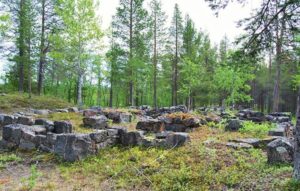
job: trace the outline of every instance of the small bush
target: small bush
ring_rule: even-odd
[[[249,121],[247,121],[243,123],[243,127],[239,130],[239,132],[251,135],[256,137],[261,138],[267,135],[269,130],[273,129],[275,124],[265,123],[260,124]]]

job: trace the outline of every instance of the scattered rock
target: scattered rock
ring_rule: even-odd
[[[267,145],[267,149],[268,163],[272,163],[270,164],[277,163],[291,163],[293,160],[293,144],[286,138],[278,138]]]
[[[122,145],[127,146],[133,146],[140,145],[143,139],[142,133],[138,131],[133,131],[135,132],[131,132],[123,133],[120,137],[120,141]]]
[[[92,141],[89,135],[83,134],[62,134],[57,136],[56,142],[54,148],[54,153],[55,153],[60,156],[65,160],[71,162],[73,162],[77,160],[80,160],[90,155],[95,153],[95,148],[92,143]]]
[[[69,111],[67,112],[74,113],[80,112],[79,111],[77,107],[76,107],[71,107],[67,109]]]
[[[239,143],[229,142],[225,145],[228,147],[236,149],[249,149],[253,148],[253,146],[249,144],[245,143]]]
[[[242,122],[241,120],[235,119],[231,119],[231,121],[230,119],[225,127],[225,131],[237,131],[241,128],[243,127]]]
[[[184,145],[188,142],[190,142],[190,138],[188,134],[189,133],[181,133],[177,132],[175,133],[171,133],[167,135],[166,140],[166,146],[170,148],[183,146]]]
[[[19,124],[11,124],[3,127],[3,132],[2,134],[3,140],[10,142],[14,144],[15,144],[15,146],[19,145],[22,134],[22,129],[27,127],[27,126]]]
[[[91,139],[96,143],[100,143],[105,141],[108,137],[108,132],[105,130],[98,130],[95,132],[90,134]]]
[[[18,117],[17,122],[18,124],[29,125],[33,125],[34,123],[34,119],[30,117],[22,116],[20,117]]]
[[[126,123],[131,122],[132,115],[128,113],[121,112],[115,111],[104,111],[105,116],[109,119],[113,120],[113,123]]]
[[[250,138],[238,139],[230,140],[230,142],[239,143],[245,143],[251,145],[255,148],[264,148],[268,145],[267,144],[275,140],[278,137],[268,137],[270,138],[260,139],[254,138]]]
[[[10,125],[10,124],[14,124],[16,121],[17,120],[15,116],[9,115],[1,115],[1,126]]]
[[[163,122],[156,119],[149,119],[147,120],[139,121],[136,126],[136,129],[145,131],[149,132],[153,132],[156,133],[161,132],[165,130],[165,124]]]
[[[68,113],[69,112],[68,109],[56,109],[55,112],[62,113]]]
[[[240,110],[237,115],[241,120],[250,120],[254,122],[262,122],[266,120],[264,113],[256,111],[253,111],[249,109],[243,109],[245,110]]]
[[[33,110],[34,114],[41,115],[48,115],[50,113],[49,110],[34,110],[34,112]]]
[[[99,115],[103,115],[103,114],[102,110],[92,109],[87,109],[83,110],[83,116],[85,117],[89,117]]]
[[[55,121],[54,124],[54,133],[59,134],[68,133],[72,133],[72,124],[70,122],[66,121]]]
[[[99,116],[95,116],[87,117],[83,118],[83,122],[85,127],[88,127],[96,129],[103,129],[108,128],[108,119],[103,115]]]
[[[46,119],[36,119],[35,121],[35,125],[41,125],[45,126],[45,127],[48,133],[49,132],[53,132],[54,130],[54,122]]]

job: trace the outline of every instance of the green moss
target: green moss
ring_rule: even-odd
[[[70,106],[73,105],[61,99],[53,97],[45,96],[35,96],[33,95],[31,99],[29,99],[27,94],[12,93],[4,96],[0,96],[0,110],[7,111],[11,111],[16,109],[25,108],[46,109],[50,109],[65,108]]]

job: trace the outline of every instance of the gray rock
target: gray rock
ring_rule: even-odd
[[[102,110],[92,109],[87,109],[83,110],[83,116],[85,117],[89,117],[98,115],[102,115],[103,114]]]
[[[22,137],[22,129],[27,127],[29,127],[24,125],[18,124],[11,124],[3,127],[3,132],[2,134],[3,140],[10,142],[16,145],[19,145],[21,137]]]
[[[187,132],[189,128],[190,127],[188,127],[183,124],[180,124],[172,123],[170,124],[165,124],[165,129],[166,131],[179,132]]]
[[[60,156],[65,160],[68,161],[73,162],[77,160],[80,160],[88,156],[88,155],[95,154],[96,150],[95,146],[92,141],[89,135],[81,134],[61,134],[57,136],[56,142],[54,148],[54,153],[55,153]]]
[[[76,107],[70,107],[69,109],[68,107],[68,112],[75,113],[79,112],[78,108]]]
[[[239,143],[229,142],[225,145],[228,147],[236,149],[248,149],[253,148],[253,146],[249,144],[245,143]]]
[[[120,137],[120,141],[122,145],[127,146],[133,146],[140,145],[143,139],[143,137],[140,132],[136,131],[132,132],[123,133]]]
[[[85,127],[88,127],[96,129],[104,129],[108,128],[108,119],[103,115],[99,116],[97,116],[85,117],[83,119],[83,123]]]
[[[44,127],[46,126],[40,125],[34,125],[32,126],[28,126],[27,128],[31,131],[38,135],[39,134],[44,134],[44,136],[47,132],[46,128]]]
[[[156,119],[147,119],[149,120],[140,121],[137,123],[136,128],[137,129],[142,130],[148,132],[152,132],[156,133],[160,132],[165,131],[165,124],[163,122]]]
[[[22,139],[20,141],[19,148],[22,150],[34,150],[36,148],[36,144],[28,140]]]
[[[33,110],[34,114],[41,115],[48,115],[49,114],[49,110],[34,110],[34,112]]]
[[[54,133],[59,134],[68,133],[72,133],[72,124],[70,122],[66,121],[55,121],[54,124]]]
[[[225,131],[237,131],[241,128],[243,127],[242,122],[241,120],[235,119],[231,119],[231,121],[230,119],[225,127]]]
[[[290,117],[282,116],[281,117],[277,117],[276,120],[278,123],[290,122],[291,121]]]
[[[171,133],[167,135],[166,140],[166,146],[171,148],[175,147],[179,147],[184,145],[188,142],[190,142],[190,138],[188,134],[189,133]]]
[[[69,112],[68,109],[56,109],[55,112],[62,113],[68,113]]]
[[[264,113],[256,111],[254,111],[250,109],[243,109],[245,110],[240,110],[237,115],[241,120],[250,120],[254,122],[262,122],[266,120]]]
[[[294,155],[293,148],[293,144],[286,138],[278,138],[267,145],[267,149],[268,163],[291,163],[293,160],[293,153]]]
[[[47,133],[46,136],[40,135],[37,136],[37,139],[39,143],[38,146],[39,144],[39,149],[46,152],[54,152],[54,145],[55,145],[58,134],[51,133]]]
[[[116,111],[104,111],[105,116],[109,119],[113,120],[113,123],[126,123],[131,122],[132,115],[127,113]]]
[[[12,124],[16,123],[17,118],[15,116],[9,115],[4,115],[6,114],[2,115],[1,116],[1,124],[0,125],[3,126]]]
[[[230,140],[230,142],[239,143],[245,143],[251,145],[255,148],[264,148],[268,145],[267,144],[275,140],[276,139],[278,138],[276,137],[268,137],[270,138],[260,139],[254,138],[250,138],[238,139]]]
[[[271,136],[279,136],[284,137],[285,135],[285,129],[282,127],[277,127],[277,128],[270,130],[269,129],[268,135]]]
[[[54,122],[46,119],[36,119],[35,121],[35,125],[41,125],[45,126],[45,127],[48,133],[49,132],[53,132],[54,130]]]
[[[155,135],[156,139],[165,139],[168,135],[169,134],[172,132],[165,131],[164,132],[156,133]]]
[[[199,127],[200,123],[200,120],[194,117],[190,117],[192,118],[188,118],[183,120],[183,124],[188,127],[194,128],[195,127]]]
[[[105,130],[97,130],[97,131],[90,134],[91,140],[92,140],[96,143],[100,143],[106,141],[108,138],[108,132]]]
[[[30,117],[22,116],[20,117],[18,117],[17,122],[18,124],[29,125],[33,125],[34,123],[34,119]]]

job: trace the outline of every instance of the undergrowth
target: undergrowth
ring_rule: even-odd
[[[246,134],[250,136],[253,136],[258,138],[262,138],[267,136],[269,131],[270,130],[276,127],[275,126],[275,125],[271,123],[262,123],[260,124],[249,121],[245,121],[244,123],[243,121],[243,127],[238,131],[244,134]]]

